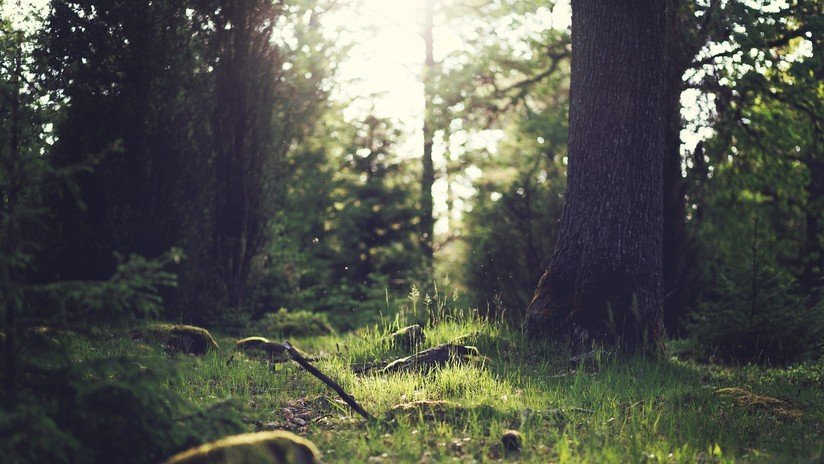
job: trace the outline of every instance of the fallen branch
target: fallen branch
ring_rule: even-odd
[[[348,394],[341,386],[325,375],[316,368],[305,358],[286,340],[283,345],[292,360],[296,362],[303,368],[322,381],[328,386],[337,392],[340,397],[354,410],[364,418],[371,421],[376,419],[360,406],[353,397]]]

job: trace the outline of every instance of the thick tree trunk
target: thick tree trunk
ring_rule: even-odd
[[[541,279],[528,309],[526,328],[531,335],[567,338],[575,344],[617,343],[627,348],[649,348],[657,345],[663,337],[662,294],[662,191],[664,136],[663,101],[664,3],[654,0],[618,0],[607,2],[573,0],[572,37],[573,49],[571,83],[568,184],[557,244],[549,267]]]

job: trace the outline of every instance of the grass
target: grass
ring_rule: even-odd
[[[824,362],[774,370],[755,366],[733,368],[698,364],[673,356],[656,361],[637,358],[621,359],[604,355],[571,366],[566,355],[549,345],[527,340],[503,323],[486,321],[469,314],[448,314],[445,310],[427,324],[425,347],[458,340],[478,348],[484,359],[417,372],[353,374],[350,364],[392,359],[404,354],[386,343],[386,334],[412,319],[403,315],[390,322],[346,334],[291,339],[300,350],[325,357],[315,365],[342,385],[372,414],[383,419],[396,404],[427,400],[446,400],[456,403],[433,415],[424,410],[394,415],[392,420],[368,423],[337,402],[335,393],[295,364],[268,364],[231,353],[232,338],[217,336],[223,350],[198,357],[176,355],[170,359],[179,373],[169,386],[197,407],[208,408],[232,400],[249,432],[267,427],[286,426],[317,444],[326,462],[820,462],[824,457]],[[87,356],[163,356],[157,348],[121,340],[84,345],[80,351]],[[524,438],[522,451],[506,453],[501,444],[501,435],[508,429],[518,429]],[[286,420],[294,414],[310,418],[305,425]]]

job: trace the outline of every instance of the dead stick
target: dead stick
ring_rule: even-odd
[[[286,340],[283,344],[292,360],[293,360],[310,373],[322,381],[328,386],[337,392],[340,397],[354,410],[363,417],[368,420],[375,420],[375,418],[360,406],[353,397],[346,393],[341,386],[325,375],[312,365]]]

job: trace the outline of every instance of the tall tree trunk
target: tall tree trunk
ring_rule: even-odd
[[[527,313],[526,330],[532,336],[550,336],[566,338],[575,344],[618,343],[627,348],[647,348],[657,345],[663,338],[662,291],[663,164],[664,136],[663,101],[664,3],[654,0],[618,0],[607,2],[572,0],[572,55],[568,182],[557,244],[550,264],[539,283]]]
[[[8,178],[4,205],[0,209],[7,219],[7,235],[3,241],[3,254],[13,257],[18,251],[20,233],[19,228],[18,205],[22,188],[20,142],[21,134],[21,84],[23,53],[23,40],[21,31],[15,31],[15,54],[13,60],[12,88],[10,98],[10,130],[9,153],[5,157],[4,170]],[[4,377],[5,407],[10,411],[16,404],[17,361],[16,332],[16,319],[20,304],[20,298],[17,279],[18,274],[17,263],[6,263],[0,268],[3,272],[2,281],[3,299],[5,303],[4,325],[5,335],[2,344],[5,368]]]
[[[261,198],[265,187],[262,179],[271,129],[271,115],[274,105],[271,99],[273,72],[262,71],[262,66],[274,66],[277,61],[271,60],[273,47],[267,39],[260,39],[265,34],[258,29],[262,20],[275,20],[264,16],[268,13],[266,2],[237,0],[227,0],[222,5],[222,31],[219,38],[221,48],[217,71],[217,102],[215,118],[215,135],[218,149],[216,167],[217,191],[214,244],[221,274],[226,286],[227,305],[238,312],[244,309],[244,299],[251,258],[258,251],[260,235]]]
[[[432,104],[434,64],[433,50],[434,0],[426,0],[423,33],[425,48],[425,58],[423,74],[425,108],[424,106],[423,145],[423,164],[421,184],[421,205],[420,232],[425,262],[428,271],[432,272],[434,233],[433,200],[432,189],[435,179],[432,153],[433,143]]]
[[[811,157],[807,164],[810,179],[805,188],[808,195],[808,203],[805,212],[805,229],[804,265],[801,282],[803,289],[808,296],[807,304],[811,307],[820,304],[824,287],[824,249],[822,249],[822,235],[824,235],[824,225],[822,219],[822,211],[824,211],[824,163]]]

